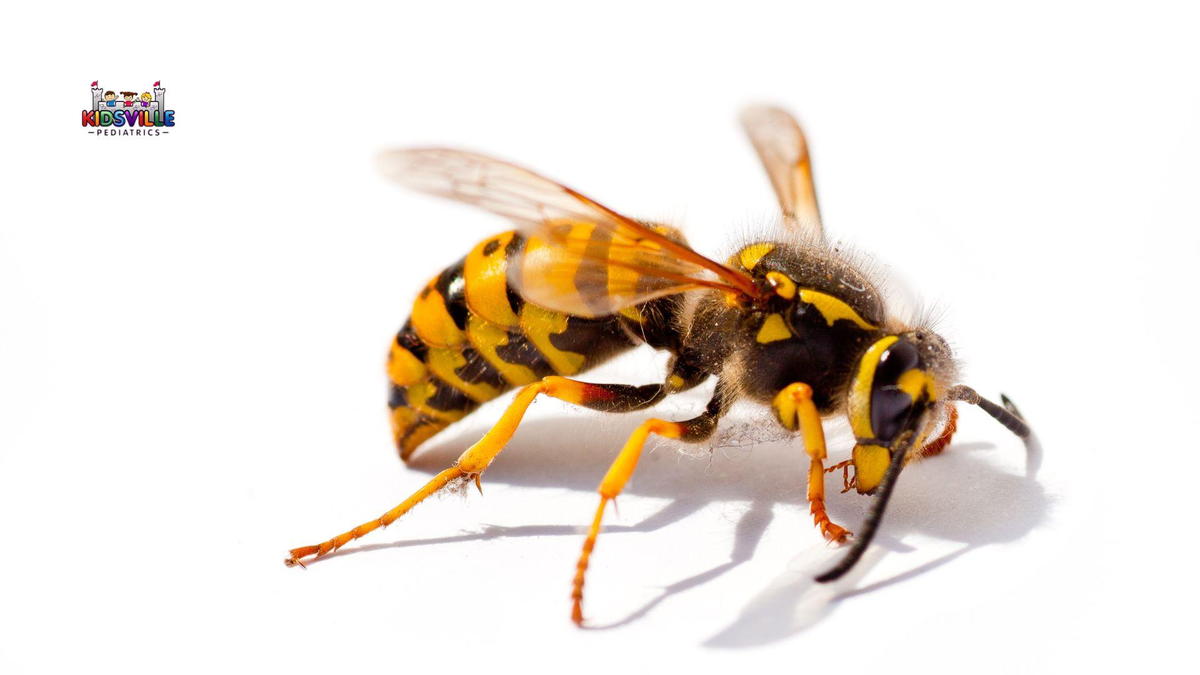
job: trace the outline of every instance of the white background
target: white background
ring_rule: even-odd
[[[719,11],[692,6],[394,3],[389,8],[86,3],[64,8],[24,3],[3,10],[4,109],[0,257],[0,672],[641,672],[1030,671],[1083,667],[1176,667],[1195,624],[1196,284],[1200,134],[1195,15],[1167,5],[892,6],[737,3]],[[730,420],[725,439],[745,445],[708,451],[660,443],[645,460],[599,542],[587,588],[588,631],[569,623],[569,580],[603,469],[640,416],[602,417],[543,400],[485,479],[485,494],[437,499],[343,554],[302,570],[281,565],[286,549],[329,537],[390,507],[454,458],[499,412],[492,404],[431,443],[412,468],[396,460],[386,425],[383,353],[421,283],[505,222],[394,188],[373,173],[371,157],[383,147],[439,143],[482,150],[530,165],[632,215],[684,223],[695,247],[716,257],[774,216],[769,186],[734,121],[744,103],[779,101],[806,122],[828,231],[876,254],[924,300],[944,310],[941,326],[965,361],[965,380],[987,395],[1011,394],[1034,424],[1045,451],[1040,473],[1028,478],[1021,444],[979,411],[966,409],[954,448],[905,472],[876,546],[854,576],[819,589],[809,579],[837,556],[810,524],[803,499],[804,460],[798,443],[763,443],[753,411]],[[160,138],[95,138],[78,124],[93,79],[119,91],[161,80],[179,125]],[[589,378],[655,382],[662,358],[637,352]],[[831,498],[831,514],[853,528],[870,501],[850,493]],[[657,415],[691,415],[703,396],[663,404]],[[830,422],[835,460],[847,454],[846,435]]]

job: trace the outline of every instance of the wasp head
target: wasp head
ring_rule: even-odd
[[[854,370],[848,397],[848,412],[856,443],[853,454],[859,493],[871,493],[879,486],[895,453],[920,448],[924,440],[943,417],[946,393],[954,377],[953,357],[945,340],[930,331],[916,330],[877,339],[864,353]]]

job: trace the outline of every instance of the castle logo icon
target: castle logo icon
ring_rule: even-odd
[[[156,136],[167,133],[175,126],[175,111],[165,108],[165,90],[160,81],[155,81],[149,92],[107,90],[94,80],[91,84],[92,102],[91,110],[82,110],[82,125],[89,133],[99,136]]]

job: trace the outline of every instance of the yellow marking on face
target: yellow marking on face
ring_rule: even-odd
[[[933,388],[932,379],[928,373],[917,368],[913,368],[902,374],[898,380],[897,385],[899,389],[908,395],[914,402],[920,398],[922,393],[926,393],[930,399],[933,397]]]
[[[427,405],[428,398],[434,393],[434,386],[428,379],[411,386],[407,390],[408,401],[410,407],[436,420],[449,423],[462,419],[468,412],[461,410],[440,410]]]
[[[870,401],[875,373],[881,356],[886,350],[898,341],[898,336],[887,336],[871,345],[860,361],[849,393],[848,408],[852,430],[858,438],[874,438],[874,433],[870,419]]]
[[[767,316],[760,328],[755,338],[758,343],[765,344],[781,340],[791,339],[792,335],[781,315],[776,312]]]
[[[855,466],[856,484],[859,493],[866,493],[872,491],[880,484],[890,464],[891,456],[887,448],[877,445],[856,445],[853,450],[852,457]]]
[[[586,360],[585,355],[560,350],[551,343],[549,335],[563,333],[568,328],[568,317],[563,314],[544,309],[528,302],[523,306],[520,319],[522,331],[547,360],[559,375],[569,375],[577,373],[584,367]]]
[[[468,364],[466,358],[458,349],[434,348],[429,351],[428,359],[429,369],[442,380],[465,394],[473,400],[480,403],[488,401],[499,395],[501,391],[495,387],[484,383],[469,383],[462,379],[455,371]]]
[[[390,382],[399,387],[406,387],[419,381],[425,377],[427,370],[425,364],[408,350],[393,341],[387,363],[387,370]]]
[[[672,391],[678,391],[682,389],[686,383],[682,377],[678,375],[673,374],[668,377],[667,381],[668,389]]]
[[[498,355],[497,348],[508,344],[510,334],[502,328],[473,315],[468,321],[467,336],[472,346],[512,385],[519,386],[531,383],[539,379],[535,372],[527,366],[507,362]]]
[[[846,319],[851,320],[860,327],[867,330],[874,330],[878,328],[864,320],[856,311],[843,301],[833,296],[809,289],[801,289],[800,294],[801,300],[816,307],[831,327],[837,320]]]
[[[749,245],[739,251],[737,255],[738,261],[745,270],[752,270],[758,264],[763,257],[775,249],[776,244],[768,242],[763,242]]]
[[[794,281],[782,273],[775,271],[767,272],[766,278],[771,283],[776,294],[788,300],[795,298],[797,288]]]
[[[480,316],[495,324],[506,327],[516,326],[519,320],[508,300],[507,256],[506,249],[515,236],[515,232],[509,231],[481,242],[467,255],[464,265],[465,294],[467,303],[472,313]]]
[[[461,344],[464,340],[463,332],[458,329],[447,310],[444,299],[435,287],[437,276],[422,291],[414,303],[411,317],[412,327],[417,334],[426,344],[436,347],[451,347]]]

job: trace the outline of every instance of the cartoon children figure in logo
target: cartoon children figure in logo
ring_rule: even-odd
[[[152,95],[148,92],[144,92],[141,96],[141,107],[149,107],[152,100]]]
[[[124,107],[133,107],[135,102],[136,92],[130,92],[121,92],[121,94],[124,98]]]
[[[116,93],[112,90],[105,92],[104,97],[105,102],[106,106],[111,107],[116,107],[117,104],[116,99]]]

